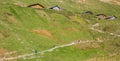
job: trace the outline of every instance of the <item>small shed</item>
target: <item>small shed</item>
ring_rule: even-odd
[[[107,16],[104,14],[97,14],[96,17],[100,19],[105,19]]]
[[[44,6],[38,3],[35,3],[37,4],[33,4],[26,7],[38,8],[36,9],[46,8]]]
[[[118,17],[114,16],[109,16],[105,19],[110,20],[114,20]]]
[[[58,10],[58,11],[62,9],[57,5],[52,7],[51,7],[48,9]]]
[[[93,12],[89,11],[86,11],[85,14],[93,15]]]

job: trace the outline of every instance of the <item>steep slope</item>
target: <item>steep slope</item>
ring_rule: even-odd
[[[33,61],[37,60],[44,61],[89,61],[91,60],[96,61],[100,59],[105,57],[107,59],[104,59],[110,61],[109,58],[113,59],[115,61],[120,60],[119,57],[120,48],[119,50],[120,42],[120,32],[119,34],[120,26],[119,22],[120,18],[120,12],[120,8],[119,6],[101,2],[98,0],[53,0],[37,0],[33,1],[29,0],[9,0],[3,1],[5,0],[0,0],[1,1],[0,6],[1,10],[0,11],[0,60],[17,61]],[[98,20],[95,15],[100,13],[105,14],[108,16],[114,15],[118,18],[116,20],[110,21],[102,19]],[[37,9],[29,7],[27,7],[28,5],[35,4],[35,3],[39,3],[46,7],[42,9]],[[49,7],[55,6],[53,5],[57,5],[64,9],[60,11],[57,11],[49,9]],[[83,14],[86,11],[91,11],[94,13],[93,15]],[[97,24],[99,25],[94,25]],[[53,49],[52,51],[50,50]],[[92,59],[95,58],[97,59]]]

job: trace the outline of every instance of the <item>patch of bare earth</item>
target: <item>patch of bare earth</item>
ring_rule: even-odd
[[[48,37],[52,38],[53,37],[51,32],[47,30],[39,30],[36,29],[32,30],[32,32],[42,35]]]
[[[16,18],[10,13],[6,12],[7,13],[3,13],[11,20],[9,21],[15,24],[18,24],[18,22]]]
[[[14,17],[15,16],[9,16],[9,19],[15,24],[19,23],[18,22]]]
[[[115,3],[119,5],[120,5],[120,1],[113,1],[113,3]]]
[[[108,3],[112,3],[115,4],[120,5],[120,0],[100,0],[100,1]]]
[[[0,48],[0,57],[3,57],[4,55],[7,51],[6,49]]]

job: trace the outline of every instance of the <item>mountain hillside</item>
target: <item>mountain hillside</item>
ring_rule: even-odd
[[[110,4],[107,0],[105,1],[101,0],[0,0],[0,61],[120,61],[120,10],[120,6],[115,3]],[[115,1],[119,2],[119,0]]]

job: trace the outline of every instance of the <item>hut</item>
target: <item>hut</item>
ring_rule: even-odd
[[[26,7],[38,8],[36,9],[46,8],[44,6],[38,3],[35,3],[37,4],[33,4]]]
[[[98,14],[95,16],[99,19],[105,19],[107,16],[104,14]]]
[[[118,17],[114,16],[109,16],[104,19],[110,20],[114,20]]]
[[[58,11],[62,9],[57,5],[52,7],[51,7],[48,9],[58,10]]]

